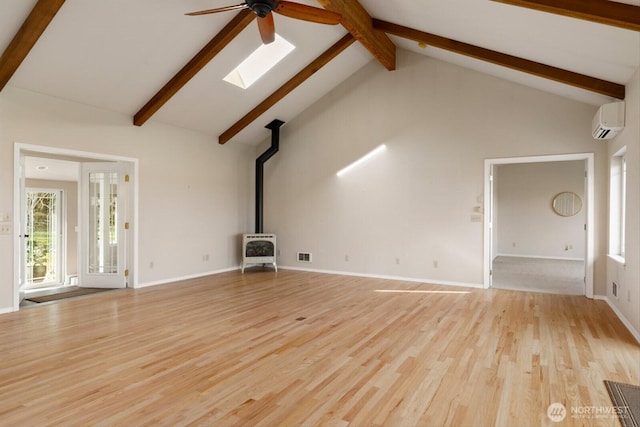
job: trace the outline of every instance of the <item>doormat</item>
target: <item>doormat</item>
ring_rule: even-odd
[[[623,427],[638,427],[640,420],[640,386],[638,386],[610,381],[604,380],[606,386],[611,399],[613,403],[620,422]]]
[[[25,299],[32,302],[41,303],[59,300],[74,297],[90,294],[102,292],[110,290],[111,289],[99,288],[77,288],[74,290],[61,292],[48,295],[30,297]]]

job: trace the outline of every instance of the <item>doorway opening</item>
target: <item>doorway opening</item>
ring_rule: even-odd
[[[137,237],[137,159],[16,143],[14,151],[14,215],[17,231],[14,240],[14,310],[29,304],[26,298],[45,295],[52,299],[54,294],[88,294],[88,288],[121,288],[135,286],[136,257],[135,252]]]
[[[593,153],[497,159],[485,160],[485,241],[484,259],[485,267],[484,286],[552,293],[593,296],[593,224],[594,212]]]

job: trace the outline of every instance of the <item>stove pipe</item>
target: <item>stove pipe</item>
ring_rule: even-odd
[[[263,233],[263,179],[264,163],[279,151],[279,128],[286,122],[276,119],[264,127],[272,130],[271,146],[256,159],[255,188],[255,233]]]

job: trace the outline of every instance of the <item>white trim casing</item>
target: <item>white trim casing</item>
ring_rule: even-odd
[[[495,165],[523,163],[530,163],[549,162],[582,160],[586,162],[586,225],[585,284],[585,297],[594,299],[594,269],[595,225],[595,184],[594,153],[575,153],[569,154],[549,155],[485,159],[484,176],[484,212],[491,212],[492,199],[486,195],[490,194],[492,185],[491,178],[493,167]],[[492,260],[491,255],[491,249],[492,218],[488,215],[484,215],[484,250],[483,255],[484,261],[483,288],[489,288],[491,283],[490,273]]]
[[[14,269],[13,280],[14,304],[13,311],[18,311],[20,302],[19,278],[20,270],[20,239],[17,224],[21,221],[20,214],[20,159],[23,152],[32,152],[50,155],[66,156],[75,158],[105,161],[126,162],[130,163],[132,167],[130,171],[133,181],[133,217],[130,221],[132,228],[132,254],[129,281],[132,287],[136,287],[138,267],[138,224],[139,208],[138,203],[139,179],[139,160],[135,158],[55,147],[14,142],[14,178],[13,201],[14,212],[13,221],[14,225],[13,242]]]

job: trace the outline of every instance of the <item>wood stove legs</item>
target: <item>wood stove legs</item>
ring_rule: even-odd
[[[271,263],[243,263],[241,267],[241,271],[243,275],[244,273],[245,267],[249,265],[261,265],[264,267],[266,267],[268,265],[272,265],[276,272],[278,271],[277,266],[275,262]]]

